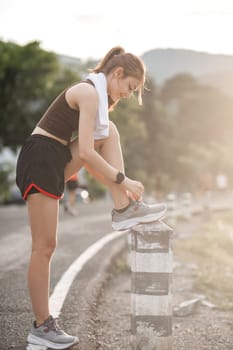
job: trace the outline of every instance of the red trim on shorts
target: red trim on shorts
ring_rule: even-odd
[[[48,192],[44,190],[35,184],[33,183],[29,185],[25,192],[24,191],[23,199],[26,200],[26,199],[28,195],[28,194],[32,188],[33,187],[37,188],[35,189],[37,190],[41,193],[48,196],[53,198],[56,199],[61,199],[63,197],[63,193],[61,196],[57,196]]]

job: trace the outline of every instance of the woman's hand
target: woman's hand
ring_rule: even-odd
[[[138,181],[129,179],[128,177],[125,177],[124,181],[118,186],[122,186],[121,187],[128,192],[128,196],[132,198],[134,200],[139,200],[142,198],[144,191],[144,187],[142,183]]]

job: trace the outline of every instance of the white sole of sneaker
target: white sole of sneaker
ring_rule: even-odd
[[[26,346],[26,350],[46,350],[48,349],[47,346],[38,345],[34,344],[29,344]]]
[[[79,343],[79,341],[78,337],[74,337],[75,339],[72,343],[66,344],[60,344],[52,342],[42,338],[36,336],[32,334],[29,334],[27,339],[28,343],[27,350],[46,350],[47,348],[56,350],[60,350],[67,349]],[[37,347],[40,346],[40,348]],[[33,347],[34,345],[34,349]]]
[[[144,224],[154,222],[163,219],[165,215],[166,211],[166,208],[164,211],[159,213],[159,215],[157,214],[150,214],[145,216],[139,217],[134,218],[119,222],[112,222],[112,226],[114,230],[118,231],[127,230],[139,224]]]

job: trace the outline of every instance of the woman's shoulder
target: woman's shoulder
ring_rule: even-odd
[[[65,95],[67,101],[70,106],[77,107],[83,100],[87,100],[94,102],[94,101],[98,101],[98,95],[96,90],[94,86],[91,84],[85,81],[80,81],[67,89]]]

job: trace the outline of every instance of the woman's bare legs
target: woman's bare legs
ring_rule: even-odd
[[[49,197],[40,193],[29,195],[27,201],[28,211],[32,237],[32,250],[28,273],[28,281],[29,291],[31,299],[33,311],[38,325],[42,324],[49,316],[49,291],[50,269],[50,262],[56,246],[57,223],[58,219],[58,200]]]
[[[88,164],[84,164],[79,157],[79,153],[78,140],[72,142],[71,146],[72,160],[68,164],[65,170],[65,178],[66,180],[83,166],[94,176],[109,188],[114,203],[115,209],[120,209],[127,206],[129,202],[129,199],[127,193],[119,187],[119,185],[112,182],[108,181],[99,173],[93,170]],[[108,137],[95,142],[95,147],[106,161],[120,171],[124,171],[124,165],[121,147],[120,141],[120,137],[117,129],[115,125],[110,121],[109,135]]]
[[[50,264],[56,245],[58,214],[58,210],[59,204],[58,200],[49,197],[40,193],[36,193],[28,196],[27,202],[32,238],[32,251],[28,273],[28,283],[32,306],[36,319],[37,325],[41,324],[49,317],[49,296]],[[109,187],[113,200],[115,208],[119,209],[128,205],[129,200],[126,192],[121,189],[118,185],[108,181],[99,173],[95,172],[91,168],[84,164],[79,155],[78,141],[74,141],[71,146],[71,150],[73,159],[68,164],[65,170],[65,178],[66,180],[83,166],[87,168],[89,172]],[[123,171],[124,167],[119,136],[118,132],[114,124],[110,122],[110,130],[109,137],[95,142],[95,146],[106,161],[121,171]]]

